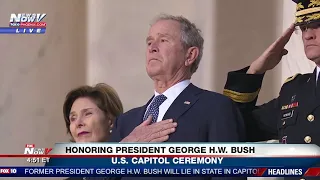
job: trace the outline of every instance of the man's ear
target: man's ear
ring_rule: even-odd
[[[199,48],[195,47],[191,47],[187,50],[186,55],[185,66],[189,66],[196,60],[199,55]]]

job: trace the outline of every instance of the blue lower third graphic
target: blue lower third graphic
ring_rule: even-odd
[[[19,28],[5,27],[1,27],[0,30],[0,34],[44,34],[46,32],[46,28]]]
[[[122,166],[105,168],[85,167],[0,167],[0,178],[3,177],[259,177],[286,177],[284,176],[293,177],[300,177],[306,174],[309,168],[297,167],[291,168],[287,167],[279,168],[281,167],[270,168],[240,167],[219,167],[203,168],[196,166],[190,166],[186,167],[178,166],[172,168],[163,166],[162,167],[142,166],[137,165],[130,168],[120,167]]]

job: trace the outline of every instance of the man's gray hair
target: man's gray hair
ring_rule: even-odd
[[[181,27],[181,41],[184,48],[187,49],[191,47],[195,47],[199,48],[199,54],[195,61],[191,66],[191,73],[193,74],[198,68],[201,59],[203,54],[203,46],[204,40],[202,36],[201,35],[201,30],[197,28],[195,24],[190,22],[189,20],[182,16],[176,16],[165,14],[161,14],[155,18],[152,24],[153,24],[161,20],[171,20],[179,22]]]

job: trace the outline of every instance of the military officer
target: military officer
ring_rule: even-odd
[[[236,102],[241,110],[247,125],[248,133],[248,141],[262,141],[272,139],[278,139],[282,143],[299,144],[308,143],[320,145],[320,84],[317,86],[318,75],[320,71],[320,0],[294,0],[297,5],[296,20],[294,24],[277,40],[257,59],[248,67],[237,71],[229,72],[224,91],[224,95],[228,96]],[[312,73],[304,74],[297,74],[287,79],[281,89],[278,97],[260,106],[256,106],[256,102],[265,72],[275,67],[280,61],[283,55],[287,55],[288,51],[284,49],[296,27],[301,30],[305,53],[308,59],[314,62],[317,66]]]
[[[229,72],[225,88],[223,93],[235,101],[240,109],[246,122],[248,141],[263,141],[271,139],[279,139],[280,143],[299,144],[315,144],[320,145],[320,84],[316,81],[320,81],[318,76],[320,71],[320,0],[294,0],[297,4],[296,21],[285,33],[270,46],[265,51],[260,57],[253,62],[250,66],[237,71]],[[283,55],[285,55],[289,52],[283,47],[286,45],[295,29],[295,26],[301,30],[305,53],[308,59],[314,62],[317,66],[312,73],[304,74],[297,74],[288,78],[282,86],[278,97],[260,106],[255,106],[264,75],[269,70],[274,68],[280,61]],[[300,178],[288,177],[284,179],[298,179],[303,180],[316,179],[320,179],[319,177],[310,178],[302,177]]]

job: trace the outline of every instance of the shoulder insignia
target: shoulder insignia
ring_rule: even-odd
[[[295,74],[295,75],[290,77],[285,80],[284,84],[285,84],[293,80],[299,75],[301,74],[299,73]]]

